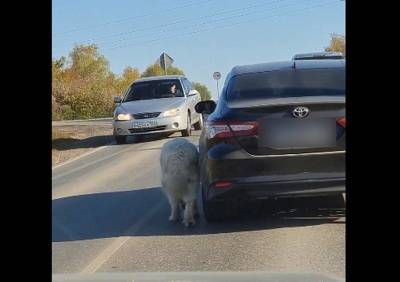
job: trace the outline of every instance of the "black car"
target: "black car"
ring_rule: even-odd
[[[287,197],[309,197],[316,196],[341,197],[345,190],[345,60],[341,54],[331,53],[296,54],[291,61],[235,66],[228,75],[218,102],[204,101],[196,105],[197,112],[209,115],[199,141],[201,186],[204,213],[207,220],[219,220],[228,215],[239,201]]]

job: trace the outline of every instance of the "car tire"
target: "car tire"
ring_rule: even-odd
[[[117,144],[125,144],[126,142],[127,136],[123,136],[121,135],[119,136],[115,135],[114,137]]]
[[[183,137],[187,137],[191,135],[191,122],[190,115],[188,112],[187,121],[187,127],[186,129],[181,131],[181,133]]]
[[[194,124],[194,129],[197,130],[202,130],[203,126],[203,119],[201,114],[200,113],[200,117],[198,122]]]

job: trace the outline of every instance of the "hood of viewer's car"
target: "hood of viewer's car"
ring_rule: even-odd
[[[337,278],[317,273],[281,273],[259,272],[139,272],[137,273],[106,273],[84,274],[53,274],[53,278],[52,281],[57,282],[65,281],[66,282],[72,281],[79,282],[91,282],[106,281],[111,282],[142,281],[182,281],[189,282],[212,281],[231,281],[233,282],[244,281],[291,282],[332,282],[345,281],[344,278]]]

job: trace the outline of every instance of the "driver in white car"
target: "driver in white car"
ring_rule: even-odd
[[[182,94],[179,88],[177,88],[176,84],[173,84],[170,89],[171,94],[173,94],[173,96],[182,96]]]

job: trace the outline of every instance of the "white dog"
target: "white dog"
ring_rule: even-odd
[[[198,152],[196,146],[183,138],[175,138],[163,145],[161,152],[160,162],[161,168],[161,179],[162,189],[168,199],[171,209],[170,221],[177,221],[179,216],[179,210],[182,202],[184,206],[183,224],[187,227],[196,223],[194,217],[197,213],[196,200],[197,189],[199,184],[198,161]]]

